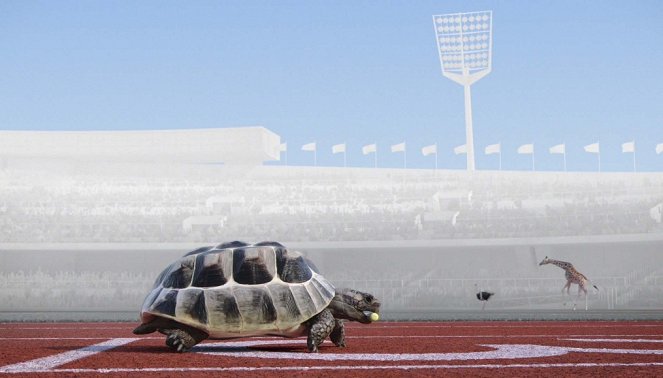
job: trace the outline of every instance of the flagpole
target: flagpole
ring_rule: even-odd
[[[374,144],[376,147],[375,146],[374,158],[375,164],[375,168],[377,168],[377,145],[375,142]]]
[[[635,147],[634,145],[633,154],[633,171],[635,174],[636,170],[636,164],[635,151]]]
[[[597,141],[598,152],[597,157],[598,155],[598,172],[601,172],[601,160],[600,145],[600,141]]]
[[[532,171],[535,171],[534,153],[533,150],[531,155],[532,157]]]
[[[317,166],[317,144],[314,140],[314,166]]]
[[[566,154],[566,146],[564,141],[564,151],[563,155],[564,169],[565,173],[567,171]]]
[[[406,149],[404,149],[404,169],[408,168],[407,167],[406,151]]]
[[[499,158],[499,169],[501,172],[502,168],[502,164],[501,153],[501,149],[500,147]]]

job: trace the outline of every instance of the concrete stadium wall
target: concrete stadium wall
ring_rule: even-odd
[[[469,312],[480,311],[482,304],[475,297],[475,287],[496,293],[486,305],[486,311],[545,311],[570,309],[577,290],[574,284],[570,297],[560,294],[565,282],[563,270],[553,265],[537,266],[545,256],[571,262],[599,288],[598,292],[590,291],[589,306],[593,311],[640,310],[663,310],[663,239],[633,236],[629,237],[603,237],[591,240],[568,238],[529,240],[525,239],[428,242],[297,243],[285,244],[290,248],[304,251],[337,287],[350,287],[373,293],[383,301],[383,319],[391,320],[412,318],[435,319],[445,312],[462,311]],[[179,244],[149,245],[92,245],[3,245],[0,249],[0,320],[19,320],[27,317],[53,321],[51,314],[57,313],[60,320],[81,319],[81,313],[89,313],[92,320],[135,320],[143,299],[158,273],[170,262],[199,245]],[[579,299],[578,308],[584,309],[584,299]]]

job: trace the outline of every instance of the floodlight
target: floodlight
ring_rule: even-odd
[[[475,82],[490,73],[492,65],[492,11],[475,12],[434,15],[433,20],[442,72],[444,76],[464,86],[467,159],[467,170],[475,170],[470,86]]]

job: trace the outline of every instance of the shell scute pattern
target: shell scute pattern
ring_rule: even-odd
[[[155,299],[151,307],[152,311],[157,313],[171,316],[175,316],[175,310],[177,299],[178,290],[161,290],[157,297]]]
[[[278,334],[301,324],[324,309],[331,301],[335,292],[334,288],[300,252],[289,251],[279,243],[267,242],[252,245],[242,242],[232,242],[213,247],[204,247],[188,253],[165,269],[159,276],[152,292],[148,294],[142,308],[141,316],[145,322],[155,316],[166,317],[203,330],[213,337],[233,337],[251,334]]]
[[[261,287],[247,286],[235,286],[233,289],[233,294],[237,301],[238,308],[249,308],[253,310],[243,314],[242,318],[243,322],[260,326],[274,323],[277,318],[276,310],[268,291]]]
[[[176,288],[181,289],[187,287],[191,284],[195,263],[195,257],[191,256],[187,256],[174,263],[167,269],[169,271],[165,275],[161,283],[163,287],[170,288]],[[159,282],[155,283],[159,285]]]
[[[189,290],[181,290],[178,292],[175,313],[176,317],[180,317],[184,318],[189,317],[192,321],[201,323],[202,324],[207,324],[207,311],[205,305],[205,301],[204,294],[202,289],[191,289]]]
[[[236,300],[230,295],[224,291],[205,290],[205,299],[208,311],[208,323],[211,324],[223,325],[228,333],[239,333],[242,325],[242,321],[239,307]]]
[[[225,272],[229,271],[229,267],[224,267],[224,259],[222,259],[222,254],[206,252],[196,256],[196,266],[200,268],[195,270],[192,282],[192,286],[203,288],[221,286],[227,283],[228,279]]]
[[[272,281],[276,273],[275,260],[274,256],[275,252],[273,249],[265,247],[255,247],[253,248],[239,248],[234,250],[233,257],[233,279],[239,284],[251,285],[264,284]]]
[[[299,308],[293,291],[290,287],[283,285],[269,285],[268,289],[270,293],[278,316],[287,316],[300,317],[303,309]]]

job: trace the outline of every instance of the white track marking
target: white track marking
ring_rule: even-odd
[[[418,335],[386,335],[364,336],[346,336],[345,339],[444,339],[507,339],[546,338],[559,340],[578,341],[605,341],[628,340],[626,339],[577,339],[575,338],[604,337],[660,337],[660,334],[596,334],[574,335],[567,335],[571,338],[560,338],[559,335],[543,334],[530,334],[526,335]],[[108,337],[0,337],[0,340],[13,341],[29,341],[52,340],[108,340]],[[139,337],[140,340],[163,340],[165,337],[157,336]],[[276,341],[285,339],[278,337],[264,337],[262,338],[253,338],[253,340],[271,340]],[[658,342],[654,340],[642,339],[642,342]],[[204,346],[209,345],[209,341],[199,345]]]
[[[570,338],[568,339],[560,339],[558,340],[566,341],[589,342],[613,342],[618,343],[616,342],[623,343],[663,343],[663,340],[659,339],[582,339]]]
[[[98,330],[127,330],[131,327],[73,327],[69,326],[65,327],[55,327],[50,326],[46,327],[0,327],[0,329],[5,330]]]
[[[108,340],[108,337],[0,337],[0,340],[9,340],[7,341],[16,340],[20,340],[24,341],[33,340]]]
[[[49,371],[56,367],[70,362],[84,358],[130,343],[140,339],[136,338],[117,338],[89,346],[83,348],[54,355],[14,364],[0,367],[0,373],[13,373],[30,372]]]
[[[418,354],[410,353],[315,353],[257,351],[248,349],[248,343],[241,342],[231,346],[224,344],[214,345],[222,349],[219,351],[209,350],[210,345],[201,351],[201,353],[218,356],[245,358],[301,360],[344,361],[453,361],[507,359],[522,358],[534,358],[558,356],[568,353],[565,349],[530,345],[504,345],[490,346],[496,350],[475,352],[451,353],[422,353]],[[252,345],[268,345],[273,343],[266,342]],[[290,342],[286,344],[303,344]]]
[[[403,339],[412,338],[420,339],[433,338],[465,338],[469,339],[484,338],[552,338],[562,340],[566,339],[559,339],[559,335],[549,334],[528,334],[526,335],[386,335],[364,336],[346,336],[345,339],[366,339],[389,338],[405,338]],[[662,334],[634,334],[604,335],[588,334],[586,335],[569,335],[566,337],[660,337]]]
[[[408,329],[417,328],[500,328],[543,328],[568,328],[568,325],[558,324],[548,325],[542,322],[542,324],[532,325],[454,325],[456,324],[445,325],[371,325],[372,328],[385,328],[389,329],[404,328]],[[637,327],[663,327],[663,324],[620,324],[600,324],[574,325],[573,328],[594,328]],[[351,329],[362,329],[366,327],[356,325],[345,326]],[[581,322],[591,322],[589,321],[578,321]],[[494,322],[499,323],[499,320]]]
[[[385,325],[377,325],[373,324],[371,328],[392,329],[435,328],[497,328],[501,329],[506,328],[541,328],[541,325],[457,325],[453,324],[447,325],[397,325],[393,324]],[[128,326],[124,327],[120,326],[84,326],[78,327],[69,325],[60,327],[54,326],[50,324],[44,327],[34,326],[17,326],[19,327],[6,326],[9,324],[5,323],[0,328],[6,330],[122,330],[133,329],[135,326]],[[595,325],[574,325],[574,328],[614,328],[615,324],[597,324]],[[619,327],[632,327],[636,328],[645,327],[663,327],[663,324],[620,324]],[[545,325],[545,328],[568,328],[568,325]],[[349,329],[364,329],[364,327],[357,325],[345,325]],[[81,323],[84,324],[91,324],[89,323]]]
[[[588,368],[611,367],[663,367],[663,362],[651,362],[647,363],[577,363],[523,364],[487,364],[451,365],[447,364],[435,365],[358,365],[314,366],[276,366],[248,367],[244,366],[232,367],[201,367],[179,368],[112,368],[90,369],[56,369],[45,371],[49,373],[65,373],[82,374],[86,373],[97,374],[124,373],[176,372],[244,372],[279,371],[283,372],[292,371],[328,371],[351,370],[393,370],[438,369],[482,369],[545,368]]]
[[[579,348],[560,346],[547,346],[523,344],[485,344],[481,346],[495,349],[490,351],[454,353],[423,353],[419,354],[397,353],[317,353],[285,352],[254,350],[249,347],[272,345],[305,345],[302,340],[284,340],[276,343],[266,340],[243,341],[205,344],[194,347],[191,351],[210,355],[243,358],[281,359],[290,360],[358,361],[452,361],[539,358],[565,355],[570,352],[591,353],[634,354],[663,355],[663,350],[614,349],[602,348]]]
[[[0,340],[15,341],[29,341],[52,340],[108,340],[110,337],[0,337]],[[134,338],[137,340],[164,340],[166,337],[142,337],[140,338]]]
[[[84,374],[170,372],[231,372],[254,371],[323,371],[346,370],[402,370],[425,369],[468,369],[499,368],[577,368],[616,367],[663,367],[663,362],[623,363],[541,363],[523,364],[519,363],[458,365],[459,364],[367,365],[314,366],[273,366],[251,367],[244,366],[228,367],[187,367],[141,368],[59,369],[58,366],[103,352],[142,339],[140,338],[117,338],[76,350],[20,363],[0,367],[0,373],[63,373]],[[289,360],[362,361],[389,361],[393,362],[406,361],[462,361],[488,359],[515,359],[559,356],[571,353],[599,353],[651,355],[663,355],[663,350],[614,349],[602,348],[580,348],[519,344],[489,344],[481,346],[495,349],[490,351],[454,353],[400,354],[323,354],[258,351],[250,347],[270,345],[274,346],[296,344],[305,347],[305,340],[266,339],[216,343],[207,343],[194,347],[192,352],[205,354],[229,356],[240,358],[285,359]],[[587,339],[595,342],[599,339]]]

